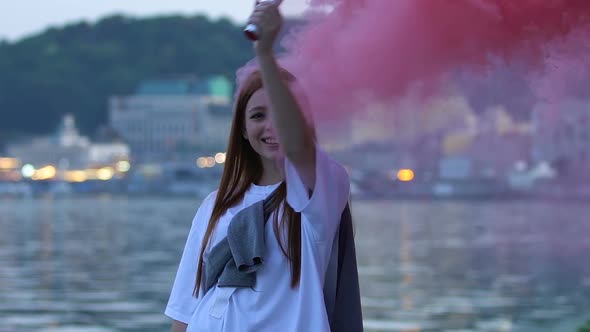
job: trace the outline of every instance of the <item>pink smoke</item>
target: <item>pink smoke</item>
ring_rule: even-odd
[[[590,15],[590,1],[586,0],[311,0],[307,25],[291,33],[284,42],[287,53],[282,62],[300,78],[317,118],[336,117],[343,112],[354,112],[358,96],[369,93],[375,98],[385,99],[401,95],[416,83],[428,90],[439,88],[447,72],[457,68],[469,68],[474,71],[487,70],[491,57],[509,62],[517,57],[529,66],[531,70],[544,70],[549,47],[575,30],[584,36]],[[575,58],[580,51],[570,43],[568,59]],[[572,68],[566,60],[558,65]],[[328,7],[334,9],[327,13],[320,11]]]
[[[581,29],[571,33],[565,38],[553,42],[548,45],[548,50],[544,70],[533,76],[531,85],[540,102],[551,103],[557,103],[563,99],[568,97],[579,98],[584,98],[588,91],[588,85],[590,82],[590,30]]]

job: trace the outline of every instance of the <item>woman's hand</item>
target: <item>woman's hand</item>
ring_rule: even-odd
[[[257,55],[270,55],[273,51],[273,46],[282,26],[283,20],[278,7],[278,3],[274,1],[265,1],[257,4],[254,11],[250,17],[248,22],[256,25],[259,29],[258,39],[255,43],[255,48]]]

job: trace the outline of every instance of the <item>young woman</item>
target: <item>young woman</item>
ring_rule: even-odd
[[[273,2],[266,2],[257,6],[249,21],[261,27],[260,39],[254,44],[259,68],[239,85],[230,135],[225,167],[219,188],[205,199],[195,215],[165,313],[173,319],[172,331],[329,331],[330,327],[325,307],[323,293],[324,279],[335,235],[349,196],[349,180],[345,169],[317,146],[312,125],[307,120],[291,90],[293,77],[277,65],[272,47],[283,22],[277,7]],[[256,284],[252,287],[213,287],[206,291],[204,284],[204,267],[212,248],[226,237],[229,223],[238,212],[264,199],[274,190],[279,200],[263,230],[266,249],[263,264],[256,274]]]

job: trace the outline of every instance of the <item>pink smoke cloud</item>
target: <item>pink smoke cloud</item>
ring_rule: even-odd
[[[548,51],[555,42],[575,31],[581,34],[588,29],[588,19],[590,15],[590,1],[584,0],[335,0],[310,0],[310,9],[305,26],[292,32],[284,42],[287,53],[282,62],[299,77],[317,117],[322,118],[338,117],[342,112],[356,112],[358,96],[369,93],[375,98],[386,99],[404,94],[408,88],[418,83],[427,90],[438,89],[445,81],[445,74],[456,68],[468,68],[474,72],[486,70],[491,64],[491,57],[509,62],[517,58],[533,70],[544,70]],[[568,52],[570,59],[582,51],[572,43]],[[561,66],[572,68],[568,61],[555,60]],[[327,13],[321,11],[326,8],[333,8]]]
[[[553,42],[549,44],[544,69],[532,76],[532,87],[540,102],[551,103],[555,103],[567,97],[580,98],[587,97],[590,80],[590,31],[586,29],[581,29],[571,33],[565,38]]]

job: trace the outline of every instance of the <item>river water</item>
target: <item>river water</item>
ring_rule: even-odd
[[[590,206],[589,202],[507,201],[353,201],[352,210],[354,215],[365,331],[570,331],[582,321],[590,319]],[[20,199],[0,198],[0,332],[62,332],[169,331],[170,322],[163,312],[193,215],[201,202],[197,199],[156,197],[120,197],[106,195],[91,197]]]

